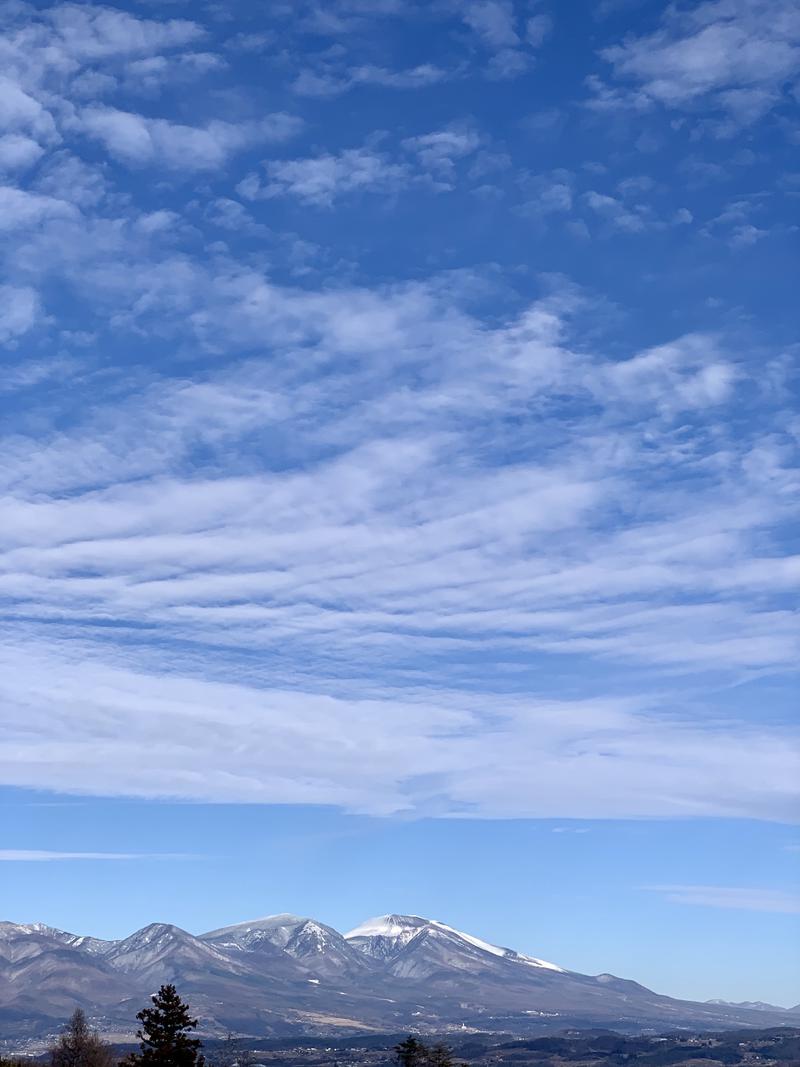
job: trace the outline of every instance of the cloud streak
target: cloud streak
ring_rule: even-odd
[[[781,914],[800,914],[800,897],[779,889],[683,885],[647,886],[652,891],[664,895],[665,899],[675,903],[694,906],[752,911]]]
[[[161,668],[149,673],[103,662],[101,647],[86,645],[77,659],[59,644],[32,657],[20,646],[7,652],[17,665],[14,679],[2,683],[3,703],[12,710],[27,708],[26,729],[6,732],[1,769],[4,782],[20,786],[37,785],[68,792],[173,797],[227,802],[333,804],[352,812],[380,815],[411,813],[469,817],[608,818],[632,816],[741,815],[758,811],[763,817],[791,819],[793,759],[768,731],[723,732],[710,725],[690,724],[629,700],[542,701],[487,693],[375,688],[359,695],[342,679],[338,697],[307,680],[288,689],[171,676]],[[730,792],[725,786],[728,774],[742,775],[754,758],[770,772],[770,789],[753,784]],[[80,723],[65,712],[78,704],[83,709]]]
[[[658,671],[695,676],[790,669],[799,651],[793,616],[778,604],[786,582],[800,580],[797,561],[764,551],[764,529],[787,515],[782,488],[795,478],[768,440],[708,441],[744,373],[712,338],[689,336],[611,363],[569,340],[576,295],[567,288],[530,306],[506,324],[487,326],[460,304],[460,291],[436,283],[377,290],[299,291],[240,276],[201,284],[202,317],[184,316],[210,345],[218,328],[229,338],[273,337],[269,367],[249,361],[203,380],[153,384],[31,453],[25,443],[5,450],[0,590],[10,608],[2,698],[11,715],[3,746],[2,780],[63,790],[256,802],[335,804],[353,812],[556,817],[727,815],[791,820],[796,812],[796,741],[788,727],[708,719],[697,696],[655,694]],[[481,662],[513,666],[561,657],[627,663],[650,679],[638,692],[597,697],[591,669],[583,694],[523,696],[500,675],[488,688]],[[248,469],[265,433],[279,451],[302,443],[302,462],[283,469]],[[235,443],[244,464],[239,475],[201,473],[193,459],[197,451],[229,453]],[[515,461],[506,460],[501,424],[509,411],[537,411],[524,433],[515,420]],[[584,397],[592,402],[568,437],[558,437],[564,411]],[[664,465],[681,472],[682,487],[667,485]],[[747,773],[754,760],[763,771],[763,788]],[[536,672],[525,667],[526,688],[537,690]]]
[[[11,863],[82,861],[137,861],[157,859],[166,859],[173,860],[186,857],[180,854],[91,852],[76,852],[45,850],[0,849],[0,863],[6,862]]]

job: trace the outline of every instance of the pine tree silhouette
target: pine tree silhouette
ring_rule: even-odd
[[[136,1015],[142,1024],[136,1035],[140,1040],[140,1052],[130,1054],[123,1063],[128,1067],[203,1067],[205,1061],[200,1051],[202,1044],[200,1040],[189,1036],[189,1032],[197,1028],[197,1020],[190,1017],[188,1005],[181,1000],[174,985],[166,984],[151,998],[154,1007],[145,1008]]]
[[[395,1058],[398,1067],[422,1067],[426,1060],[427,1056],[427,1048],[420,1040],[410,1036],[394,1048]]]
[[[445,1043],[440,1043],[430,1046],[416,1038],[410,1036],[394,1048],[396,1067],[467,1067],[466,1063],[455,1063],[452,1050]]]
[[[455,1067],[452,1051],[446,1044],[438,1043],[436,1045],[426,1048],[426,1062],[429,1067]]]

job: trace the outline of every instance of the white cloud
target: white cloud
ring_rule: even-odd
[[[336,96],[360,85],[371,85],[402,90],[419,89],[437,84],[452,76],[447,70],[430,63],[423,63],[411,68],[393,70],[373,65],[354,66],[340,70],[323,68],[315,70],[305,69],[298,74],[292,85],[293,90],[301,96],[318,97]]]
[[[485,68],[486,76],[495,79],[509,79],[520,75],[530,67],[532,60],[532,51],[540,47],[552,29],[552,20],[549,14],[542,12],[537,13],[524,20],[518,17],[513,0],[457,0],[456,9],[461,19],[472,31],[478,41],[491,53]]]
[[[110,185],[104,168],[88,164],[65,149],[51,154],[39,169],[34,184],[36,192],[59,200],[81,210],[96,209],[99,204],[105,200],[110,190]]]
[[[594,191],[588,191],[583,198],[591,210],[606,220],[615,228],[624,232],[633,233],[640,233],[648,228],[647,210],[642,207],[631,209],[614,197]]]
[[[63,200],[23,190],[16,187],[0,185],[0,232],[16,230],[40,223],[44,220],[58,218],[75,218],[78,213],[75,207]]]
[[[717,908],[788,914],[800,914],[800,896],[783,890],[766,888],[750,888],[690,885],[664,885],[647,887],[648,889],[661,894],[669,901],[681,904]]]
[[[0,171],[8,172],[27,169],[39,160],[45,151],[38,142],[29,137],[17,134],[7,134],[0,137]]]
[[[163,119],[155,119],[109,107],[89,107],[80,114],[80,127],[86,134],[103,142],[111,154],[126,163],[134,165],[154,164],[188,171],[220,168],[232,154],[259,143],[284,141],[297,133],[301,124],[295,117],[280,113],[255,121],[232,123],[213,119],[201,127],[184,125]]]
[[[553,19],[549,14],[541,13],[531,17],[526,21],[525,32],[525,38],[529,45],[534,48],[540,47],[544,41],[550,34],[553,28]]]
[[[768,597],[800,578],[797,561],[764,551],[764,530],[783,518],[791,476],[778,455],[744,466],[753,442],[728,440],[712,448],[684,425],[687,413],[705,413],[732,398],[737,378],[719,344],[697,335],[612,362],[568,345],[568,318],[577,298],[566,288],[507,322],[488,326],[460,307],[458,289],[443,280],[376,290],[295,290],[278,287],[253,273],[208,273],[174,264],[162,272],[122,273],[119,299],[140,310],[139,329],[155,306],[161,329],[172,314],[207,343],[270,345],[273,359],[191,382],[156,383],[91,415],[69,433],[6,441],[0,471],[0,592],[22,621],[7,635],[0,679],[6,722],[0,778],[10,784],[151,796],[337,804],[353,811],[590,818],[638,815],[732,815],[790,820],[796,804],[796,761],[786,728],[708,717],[683,697],[579,697],[514,696],[468,674],[471,657],[571,656],[689,672],[784,669],[798,659],[797,626]],[[303,450],[303,466],[200,476],[188,457],[243,448],[250,435]],[[535,442],[558,433],[560,396],[569,409],[582,396],[593,408],[544,462]],[[410,686],[396,666],[421,655],[431,659]],[[513,411],[515,461],[508,462],[500,426]],[[238,653],[270,650],[268,676]],[[687,483],[664,488],[665,468]]]
[[[217,54],[205,52],[186,52],[176,56],[152,55],[130,61],[124,66],[123,87],[133,93],[156,93],[166,85],[185,83],[198,79],[212,71],[219,71],[226,66],[225,61]]]
[[[100,6],[66,3],[49,8],[42,17],[51,25],[57,36],[59,45],[69,56],[82,60],[96,60],[110,57],[152,53],[164,49],[171,49],[196,42],[205,36],[205,30],[190,20],[171,19],[163,21],[138,18],[126,12]]]
[[[487,77],[499,80],[509,79],[519,76],[529,68],[531,59],[522,49],[513,48],[497,50],[490,58],[486,66]]]
[[[276,35],[270,30],[251,32],[239,32],[235,34],[226,41],[226,47],[234,52],[257,53],[265,51],[276,44]]]
[[[794,763],[777,739],[757,732],[733,734],[652,715],[618,701],[546,701],[406,691],[332,695],[310,688],[281,689],[215,682],[133,670],[104,661],[99,649],[83,649],[65,657],[66,650],[51,646],[50,651],[6,647],[4,655],[15,667],[0,674],[0,691],[13,723],[24,706],[25,730],[8,730],[0,761],[0,775],[6,783],[82,793],[180,797],[220,801],[336,804],[350,811],[380,815],[403,811],[458,815],[596,818],[641,815],[740,814],[752,810],[787,817],[792,801]],[[771,778],[769,789],[743,773],[756,755]],[[740,780],[735,791],[724,787],[732,772]],[[68,707],[81,707],[80,717],[63,716]]]
[[[55,136],[55,125],[52,118],[39,101],[27,92],[15,81],[6,75],[0,75],[0,129],[7,131],[26,131],[49,138]]]
[[[196,43],[205,36],[205,31],[195,23],[185,20],[148,20],[101,5],[64,3],[52,6],[37,13],[21,6],[9,12],[0,43],[4,69],[0,110],[0,119],[12,117],[15,121],[32,124],[34,133],[54,135],[55,120],[70,112],[67,96],[71,90],[79,96],[112,90],[118,83],[112,71],[121,64],[152,58],[158,62],[166,50],[177,67],[183,64],[183,55],[175,50]]]
[[[750,224],[745,224],[734,227],[730,234],[729,241],[732,247],[736,248],[749,247],[768,235],[768,231]]]
[[[0,781],[98,793],[332,803],[354,811],[590,818],[685,814],[790,819],[797,806],[791,728],[727,701],[722,686],[795,668],[800,647],[785,592],[800,582],[800,560],[787,548],[798,481],[783,392],[744,338],[667,332],[661,344],[624,347],[602,338],[609,310],[558,279],[528,306],[502,286],[495,266],[391,284],[348,284],[350,263],[290,285],[291,248],[310,249],[304,239],[272,231],[278,206],[232,200],[232,154],[293,133],[295,119],[183,122],[146,116],[115,95],[134,78],[152,93],[183,69],[220,69],[194,23],[136,20],[109,9],[69,6],[57,20],[31,15],[8,49],[5,156],[16,167],[35,164],[29,187],[0,186],[0,220],[15,281],[1,292],[0,337],[16,347],[1,388],[17,392],[0,440],[0,596],[9,609],[0,682],[4,710]],[[479,152],[484,139],[472,125],[423,126],[414,121],[391,152],[388,136],[355,149],[310,149],[270,162],[238,185],[243,197],[329,206],[362,192],[394,196],[411,185],[436,191],[508,165],[509,156]],[[321,96],[359,85],[403,89],[466,76],[476,56],[498,74],[520,68],[547,28],[531,6],[447,1],[429,17],[472,20],[449,38],[471,58],[395,69],[353,58],[347,37],[314,68],[303,90]],[[638,198],[660,192],[638,178],[583,196],[577,171],[520,176],[528,214],[540,219],[589,209],[599,230],[647,231],[692,220],[669,205],[662,218]],[[37,291],[62,293],[76,320],[39,349]],[[733,202],[707,229],[744,244],[763,218],[743,200]],[[349,3],[335,11],[343,36],[370,17],[405,15],[407,4]],[[137,205],[141,182],[120,181],[116,163],[168,168]],[[254,104],[226,90],[213,98],[239,116]],[[157,352],[158,367],[115,355]],[[634,77],[636,106],[656,106]]]
[[[480,135],[474,130],[467,127],[453,126],[425,134],[405,139],[402,143],[404,148],[417,156],[422,166],[435,172],[443,173],[447,177],[454,169],[455,162],[475,152],[481,143]]]
[[[689,335],[674,343],[653,348],[630,359],[616,362],[609,366],[603,376],[603,386],[619,393],[620,397],[635,401],[647,398],[667,411],[676,410],[685,411],[723,403],[731,397],[738,373],[733,366],[720,356],[715,356],[714,340],[702,335]]]
[[[218,198],[208,203],[205,212],[205,217],[218,227],[229,231],[267,236],[269,232],[268,228],[255,222],[252,216],[240,202],[227,198]]]
[[[237,187],[240,194],[247,199],[270,198],[280,196],[292,196],[305,202],[329,208],[338,197],[358,192],[389,193],[396,191],[410,180],[410,172],[405,165],[392,162],[386,155],[368,148],[344,149],[338,154],[325,153],[315,157],[270,161],[265,164],[267,179],[263,183],[256,174],[249,176]]]
[[[727,113],[737,125],[755,122],[779,101],[787,86],[800,72],[800,27],[794,5],[786,0],[709,0],[690,8],[668,8],[657,32],[643,36],[630,36],[621,43],[605,49],[601,54],[612,66],[616,80],[636,86],[629,93],[617,94],[598,83],[599,101],[606,106],[647,106],[653,103],[676,109]]]
[[[96,4],[57,4],[38,13],[22,8],[11,13],[0,41],[3,73],[0,77],[0,127],[19,137],[5,143],[5,155],[23,166],[42,156],[32,144],[19,139],[23,134],[46,148],[60,144],[83,120],[87,131],[105,141],[121,159],[129,162],[164,157],[168,166],[177,166],[177,156],[185,153],[190,168],[197,159],[196,170],[214,166],[243,145],[287,137],[299,124],[285,115],[272,115],[258,122],[232,123],[214,119],[196,128],[162,119],[150,119],[117,109],[97,107],[78,113],[75,106],[121,88],[155,92],[163,83],[198,76],[224,64],[217,55],[191,48],[206,36],[206,31],[192,21],[177,19],[146,19]]]
[[[370,65],[363,65],[352,68],[348,73],[348,78],[351,85],[375,85],[383,87],[399,89],[417,89],[437,84],[451,76],[448,71],[432,63],[422,63],[413,67],[394,70]]]
[[[368,146],[303,158],[265,161],[266,180],[251,172],[237,187],[239,194],[248,200],[269,199],[280,196],[290,196],[318,206],[330,207],[338,198],[357,193],[393,195],[417,182],[424,181],[428,188],[438,191],[450,189],[457,162],[475,152],[480,144],[480,136],[468,127],[455,126],[402,140],[401,146],[416,166],[402,158],[398,162],[386,152]]]
[[[533,219],[544,220],[550,215],[569,214],[573,209],[575,176],[570,171],[558,170],[550,173],[526,177],[523,183],[526,199],[518,209],[519,213]]]
[[[516,22],[512,0],[466,0],[462,7],[462,19],[490,48],[499,49],[516,46],[519,42],[519,36],[516,29]]]
[[[78,361],[63,355],[42,359],[33,359],[27,358],[18,362],[15,366],[9,363],[0,382],[0,392],[8,393],[33,387],[48,380],[57,381],[68,380],[80,367]]]
[[[434,3],[348,3],[341,1],[333,7],[301,6],[294,12],[295,24],[303,31],[334,38],[338,44],[310,61],[307,55],[291,87],[301,96],[333,96],[367,85],[403,90],[426,88],[443,81],[463,78],[477,66],[484,76],[496,79],[514,77],[530,67],[535,49],[539,49],[552,30],[553,19],[546,11],[516,10],[514,0],[438,0]],[[411,67],[390,67],[372,62],[369,51],[364,50],[365,61],[359,61],[357,41],[366,31],[370,22],[388,17],[403,18],[417,24],[420,38],[427,34],[431,21],[445,25],[453,54],[443,62],[427,59]]]
[[[29,287],[24,287],[5,285],[0,285],[0,344],[4,345],[18,338],[32,328],[40,312],[38,293]]]
[[[723,238],[731,248],[738,249],[748,248],[769,235],[769,228],[755,224],[764,208],[764,204],[758,198],[734,200],[727,203],[722,211],[704,227],[704,234]]]

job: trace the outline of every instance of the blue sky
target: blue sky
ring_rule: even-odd
[[[199,930],[273,911],[297,910],[346,928],[376,911],[420,912],[582,971],[613,971],[677,995],[798,1002],[797,589],[798,440],[796,311],[800,16],[786,0],[719,0],[674,6],[625,0],[588,4],[501,0],[329,0],[320,3],[2,4],[0,47],[0,457],[0,763],[2,914],[115,937],[156,918]]]

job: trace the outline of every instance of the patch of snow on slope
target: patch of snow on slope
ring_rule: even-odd
[[[472,935],[467,934],[438,921],[432,920],[430,925],[448,932],[467,942],[475,947],[499,957],[505,957],[508,951],[498,947],[484,941]]]
[[[536,958],[527,956],[508,949],[495,946],[476,937],[448,926],[438,921],[431,921],[431,925],[450,932],[475,947],[499,957],[511,959],[524,963],[528,965],[551,970],[561,973],[565,973],[564,969],[553,963]]]

